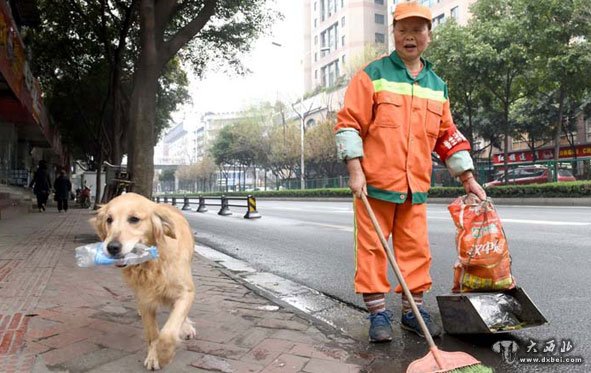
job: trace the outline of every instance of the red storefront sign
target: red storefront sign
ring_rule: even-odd
[[[14,103],[14,99],[9,97],[0,99],[0,108],[2,108],[3,119],[8,121],[19,122],[36,123],[42,127],[46,127],[45,122],[42,117],[41,89],[38,81],[34,77],[30,71],[26,56],[24,45],[15,25],[12,19],[6,2],[0,2],[0,72],[8,84],[18,101]]]
[[[591,157],[591,144],[576,145],[575,148],[571,147],[560,147],[559,159],[563,159]],[[530,163],[534,162],[534,153],[531,151],[520,151],[516,152],[512,152],[508,154],[508,164],[526,163]],[[536,157],[535,161],[539,162],[544,161],[550,161],[554,159],[554,148],[548,149],[536,150]],[[500,165],[504,164],[504,154],[495,154],[493,157],[493,165]]]
[[[40,82],[32,75],[26,55],[25,47],[12,18],[10,10],[6,1],[0,1],[0,72],[13,94],[0,96],[0,120],[19,124],[36,126],[58,155],[65,156],[57,128],[48,126],[49,120],[43,106]]]

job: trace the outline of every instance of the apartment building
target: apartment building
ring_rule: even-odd
[[[196,162],[204,157],[221,129],[226,126],[237,122],[246,118],[248,116],[243,112],[224,112],[218,113],[208,112],[200,116],[199,123],[190,123],[186,122],[178,124],[173,127],[166,132],[155,148],[154,161],[156,165],[182,165],[191,164]]]
[[[434,29],[440,24],[446,20],[453,19],[460,25],[466,25],[471,16],[470,7],[477,0],[418,0],[420,4],[430,7],[433,16],[432,23]],[[403,2],[408,0],[388,0],[388,23],[389,27],[388,32],[389,38],[388,47],[390,51],[395,50],[394,42],[392,36],[392,29],[393,13],[395,8],[398,3]]]
[[[431,9],[433,17],[433,26],[435,27],[441,23],[448,19],[454,19],[458,24],[465,25],[471,17],[470,6],[477,1],[475,0],[417,0],[421,4],[427,6]],[[406,0],[388,0],[388,6],[389,24],[391,25],[393,10],[398,3],[408,1]]]
[[[304,0],[304,50],[303,54],[304,76],[304,92],[312,92],[319,87],[328,88],[333,87],[344,74],[346,63],[363,54],[367,44],[387,46],[390,51],[394,49],[392,37],[392,14],[397,3],[404,0]],[[418,0],[423,4],[431,7],[434,16],[433,21],[435,27],[446,19],[453,18],[460,24],[466,24],[470,16],[469,6],[477,0]]]
[[[236,111],[234,112],[219,112],[217,113],[209,112],[202,115],[201,121],[195,130],[193,136],[196,159],[202,159],[207,153],[207,152],[217,137],[220,130],[224,127],[238,122],[248,118],[248,114],[246,112]]]
[[[154,159],[154,163],[158,165],[179,165],[190,164],[194,159],[194,155],[191,151],[193,140],[193,135],[192,131],[187,129],[183,123],[180,123],[168,130],[164,135],[162,139],[155,148]]]
[[[386,44],[388,40],[388,11],[387,0],[304,0],[304,21],[304,92],[309,92],[319,87],[329,88],[335,85],[338,79],[344,72],[344,66],[352,57],[362,54],[366,45],[371,43]]]
[[[430,7],[433,15],[433,27],[435,27],[448,19],[454,19],[459,25],[466,25],[471,16],[469,7],[477,0],[421,0],[420,3]],[[394,4],[392,4],[392,11],[393,9]],[[391,2],[395,3],[396,1]]]

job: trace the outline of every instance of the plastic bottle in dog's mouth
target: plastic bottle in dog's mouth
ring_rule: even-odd
[[[89,267],[103,265],[114,265],[118,267],[125,267],[128,265],[136,265],[151,260],[157,259],[159,255],[157,247],[153,246],[150,247],[140,243],[136,244],[130,253],[127,254],[120,258],[111,257],[105,254],[104,245],[103,241],[95,243],[84,245],[76,248],[75,251],[76,262],[79,267]]]

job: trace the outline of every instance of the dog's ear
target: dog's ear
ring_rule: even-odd
[[[97,212],[95,216],[89,220],[91,224],[94,228],[97,234],[102,241],[106,240],[107,235],[106,224],[106,211],[104,206],[101,206],[101,208],[97,210]]]
[[[163,236],[167,236],[176,239],[174,223],[169,211],[164,207],[157,205],[152,216],[153,234],[156,240],[160,240]]]

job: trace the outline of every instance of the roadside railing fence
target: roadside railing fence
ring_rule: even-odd
[[[218,215],[224,216],[228,216],[233,214],[229,207],[239,207],[246,208],[246,212],[243,218],[250,219],[260,218],[261,216],[256,207],[256,198],[250,194],[245,197],[215,196],[204,196],[200,195],[195,197],[172,195],[154,196],[153,199],[156,203],[169,203],[173,206],[178,206],[182,202],[181,210],[188,211],[193,211],[203,213],[208,212],[208,206],[219,206]],[[192,206],[196,206],[193,210]]]

